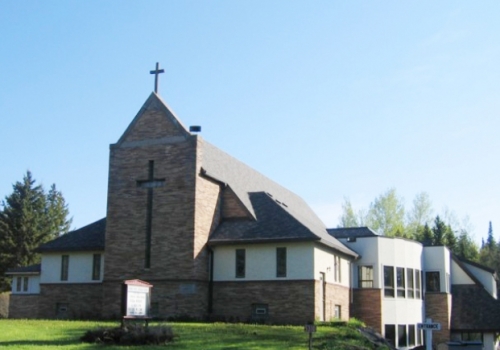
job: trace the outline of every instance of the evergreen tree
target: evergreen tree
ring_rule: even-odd
[[[447,227],[445,223],[440,219],[439,214],[435,219],[433,228],[432,229],[433,236],[432,245],[437,246],[442,245],[446,245],[446,235]]]
[[[479,251],[478,247],[474,241],[465,230],[462,230],[458,238],[456,246],[455,253],[458,257],[472,261],[479,262]]]
[[[13,186],[13,192],[2,201],[0,213],[0,291],[8,287],[3,276],[5,271],[9,268],[32,265],[39,262],[39,255],[34,251],[38,246],[63,234],[68,232],[71,222],[68,218],[68,208],[62,195],[53,184],[47,195],[41,185],[36,185],[31,173],[29,170],[20,182],[16,182]]]

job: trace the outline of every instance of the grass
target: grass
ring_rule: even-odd
[[[308,334],[304,332],[303,327],[291,326],[276,326],[214,323],[169,323],[177,337],[174,342],[163,346],[122,346],[91,344],[83,343],[78,339],[88,330],[100,327],[116,327],[118,322],[71,321],[37,320],[10,320],[0,319],[0,348],[8,350],[15,349],[38,349],[42,350],[63,349],[76,349],[80,350],[107,349],[195,349],[218,350],[253,349],[308,349]],[[318,326],[313,338],[313,349],[318,350],[340,349],[351,350],[367,350],[375,348],[352,326]]]

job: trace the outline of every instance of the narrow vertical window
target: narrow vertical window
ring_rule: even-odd
[[[406,347],[407,345],[407,340],[406,325],[398,325],[398,347]]]
[[[287,252],[286,247],[281,247],[276,249],[276,268],[277,266],[276,273],[277,277],[286,277],[287,273]]]
[[[62,255],[61,260],[61,281],[67,281],[68,279],[69,258],[69,256],[67,255]]]
[[[28,277],[24,277],[23,280],[23,292],[28,292],[29,283],[29,279]]]
[[[394,267],[392,266],[384,266],[384,295],[387,297],[393,297],[395,296],[394,289]]]
[[[385,338],[391,345],[396,346],[396,329],[395,325],[386,324],[384,328],[385,334]]]
[[[400,297],[405,297],[405,269],[403,268],[399,268],[398,266],[397,271],[397,296]]]
[[[334,259],[334,281],[337,282],[341,282],[341,260],[340,256],[336,256],[335,254]]]
[[[407,270],[407,282],[408,298],[414,298],[414,270],[409,268]]]
[[[245,249],[236,249],[236,278],[244,278],[245,276],[245,268],[246,262],[245,253]]]
[[[16,280],[16,292],[21,292],[22,277],[17,277]]]
[[[358,269],[358,288],[373,288],[373,266],[359,266]]]
[[[335,319],[339,319],[340,321],[341,317],[341,305],[335,305],[334,313],[334,317]]]
[[[415,297],[418,299],[422,298],[421,297],[421,275],[419,270],[414,270],[415,280]]]
[[[415,325],[408,325],[408,346],[412,346],[416,345],[415,342]]]
[[[426,292],[440,292],[440,273],[437,271],[433,272],[426,272]]]
[[[94,254],[93,257],[92,279],[93,280],[100,280],[101,264],[101,254]]]

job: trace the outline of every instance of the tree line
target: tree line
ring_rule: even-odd
[[[495,241],[491,220],[487,238],[479,247],[472,237],[472,230],[467,218],[460,223],[454,214],[448,210],[441,214],[435,215],[429,195],[424,192],[417,194],[413,200],[411,208],[407,211],[404,204],[404,200],[397,193],[395,188],[391,188],[381,194],[372,201],[367,209],[355,210],[349,200],[345,198],[343,203],[338,227],[355,227],[368,226],[379,234],[391,237],[401,237],[415,240],[420,242],[425,246],[443,245],[448,247],[454,254],[461,258],[482,264],[500,272],[500,242]]]
[[[42,185],[37,185],[30,171],[27,171],[22,180],[13,184],[13,192],[0,202],[0,292],[11,288],[4,274],[8,269],[36,264],[40,262],[40,256],[36,251],[37,247],[69,231],[72,219],[68,219],[69,209],[62,194],[53,184],[47,192]]]

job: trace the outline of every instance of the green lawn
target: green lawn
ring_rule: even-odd
[[[0,349],[38,349],[42,350],[59,349],[173,349],[205,349],[209,350],[236,349],[308,349],[308,334],[304,332],[303,327],[232,324],[186,323],[169,323],[177,336],[176,341],[165,346],[110,346],[82,343],[79,339],[87,330],[94,329],[100,326],[107,327],[116,327],[119,323],[107,322],[74,321],[22,320],[10,320],[0,319]],[[339,349],[362,350],[374,349],[370,343],[363,338],[356,329],[344,326],[340,327],[318,326],[313,338],[313,349]]]

